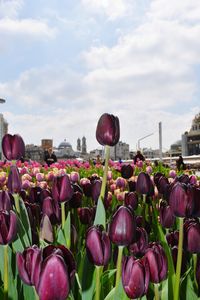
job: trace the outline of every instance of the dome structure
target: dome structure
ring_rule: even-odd
[[[61,149],[72,148],[72,145],[68,142],[67,142],[65,138],[64,141],[59,144],[58,149]]]

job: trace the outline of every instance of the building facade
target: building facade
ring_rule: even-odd
[[[130,145],[121,141],[119,141],[116,145],[110,148],[110,155],[111,159],[116,160],[126,160],[130,159],[129,146]]]
[[[198,113],[195,117],[192,122],[191,128],[190,128],[189,132],[185,132],[182,136],[182,155],[185,156],[197,155],[200,154],[200,113]]]
[[[0,159],[3,159],[2,148],[2,142],[1,142],[4,135],[8,133],[8,124],[6,120],[4,119],[3,114],[0,114]]]
[[[41,142],[41,146],[43,150],[50,149],[51,148],[52,150],[53,146],[53,140],[51,139],[42,139]]]

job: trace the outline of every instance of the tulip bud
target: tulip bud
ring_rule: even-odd
[[[169,177],[173,178],[173,180],[176,176],[176,171],[174,170],[170,170],[169,173]]]
[[[18,252],[16,255],[16,259],[19,275],[23,282],[28,285],[37,285],[39,280],[40,270],[42,259],[41,251],[36,245],[32,245],[34,246],[25,249],[22,253]]]
[[[10,168],[10,173],[9,171],[7,186],[10,193],[19,193],[21,189],[21,184],[22,186],[20,175],[17,167],[13,165]]]
[[[38,284],[36,287],[40,300],[50,300],[55,299],[60,300],[64,300],[68,297],[74,278],[76,270],[75,260],[70,250],[69,250],[63,246],[48,246],[43,249],[43,261],[41,266],[41,270],[40,277]]]
[[[130,193],[126,193],[125,196],[125,206],[129,207],[130,209],[135,210],[137,208],[138,204],[138,197],[136,192],[128,192]]]
[[[16,238],[17,232],[17,217],[15,213],[11,210],[9,212],[4,210],[1,210],[0,213],[0,245],[6,245],[10,243]]]
[[[166,228],[170,228],[173,227],[175,221],[175,217],[171,208],[165,201],[161,201],[160,204],[159,212],[160,220],[161,225]]]
[[[43,200],[42,204],[42,208],[43,214],[46,214],[49,218],[51,222],[53,225],[57,224],[60,220],[60,210],[58,202],[51,198],[51,197],[47,197]]]
[[[83,208],[78,208],[78,212],[79,218],[81,223],[86,225],[90,225],[94,219],[95,215],[95,210],[93,208],[85,207],[81,207]]]
[[[98,142],[102,145],[114,146],[115,145],[118,143],[120,135],[120,130],[119,119],[113,115],[105,113],[100,117],[100,118],[97,125],[96,134],[96,138]]]
[[[25,156],[25,145],[23,140],[21,136],[17,134],[13,135],[9,134],[5,134],[2,140],[2,149],[3,153],[7,160],[16,160],[21,158]]]
[[[94,202],[97,203],[98,199],[100,195],[101,188],[102,182],[99,180],[94,180],[92,183],[91,196]]]
[[[141,227],[137,227],[136,230],[136,241],[132,244],[129,247],[129,251],[135,256],[140,256],[144,255],[146,250],[148,247],[148,235],[145,229]]]
[[[91,263],[98,266],[105,266],[108,264],[111,254],[111,245],[109,237],[107,233],[99,226],[93,226],[88,229],[86,237],[86,248],[88,257]]]
[[[82,178],[80,181],[81,186],[85,195],[85,196],[89,197],[91,196],[92,186],[92,185],[89,179],[85,178]]]
[[[172,209],[174,215],[180,217],[191,216],[193,209],[194,203],[192,195],[192,190],[190,186],[186,186],[186,185],[179,182],[177,182],[173,187],[171,191],[169,199],[169,203]]]
[[[69,201],[73,195],[73,189],[70,182],[68,175],[62,175],[64,176],[56,177],[55,177],[53,182],[52,189],[52,196],[56,201],[61,202]]]
[[[0,210],[3,210],[10,211],[12,207],[10,196],[8,192],[6,191],[0,191]]]
[[[187,250],[191,253],[199,253],[200,251],[200,224],[198,220],[192,219],[194,220],[187,220],[184,224],[185,236],[184,243],[186,247]]]
[[[73,186],[74,192],[72,197],[69,201],[69,206],[72,208],[77,208],[81,206],[83,196],[83,192],[81,188],[78,184],[73,184]]]
[[[136,227],[134,218],[132,213],[128,208],[124,206],[120,206],[114,214],[111,221],[109,228],[109,234],[111,241],[119,246],[125,246],[130,245],[135,237],[135,233]]]
[[[153,171],[152,167],[151,166],[147,166],[146,169],[146,173],[148,173],[150,175]]]
[[[123,264],[122,271],[122,281],[123,287],[128,297],[132,299],[140,298],[141,297],[147,293],[149,285],[149,278],[150,276],[148,263],[146,259],[145,258],[136,260],[133,256],[129,256],[131,257],[126,257]]]
[[[80,176],[78,172],[71,172],[70,176],[70,180],[74,183],[76,183],[80,181]]]
[[[124,189],[126,185],[126,180],[124,178],[120,177],[119,176],[116,180],[116,187],[122,189]]]
[[[150,281],[153,283],[158,283],[165,279],[167,275],[168,269],[167,258],[163,249],[161,245],[160,244],[152,243],[151,243],[145,254],[146,259],[147,258],[149,266],[150,272]]]
[[[143,172],[141,172],[138,176],[136,184],[136,191],[140,194],[145,194],[147,195],[149,193],[151,185],[151,180],[149,175]]]
[[[191,175],[189,178],[189,183],[193,185],[196,185],[197,183],[197,177],[195,175]]]
[[[181,175],[176,177],[175,180],[176,182],[180,182],[186,184],[190,183],[189,182],[189,176],[187,174],[183,174]]]
[[[128,179],[133,176],[133,167],[129,164],[127,165],[123,165],[121,168],[121,174],[123,178]]]

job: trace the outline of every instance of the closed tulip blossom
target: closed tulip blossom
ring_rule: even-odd
[[[41,265],[42,259],[42,254],[41,249],[40,249],[35,245],[32,246],[25,249],[22,253],[18,252],[16,255],[16,259],[19,275],[23,282],[28,285],[33,285],[37,286],[39,279]]]
[[[23,140],[21,136],[17,134],[13,135],[9,134],[5,134],[2,140],[2,147],[3,153],[7,160],[16,160],[21,158],[25,156],[25,145]]]
[[[173,227],[175,221],[175,217],[171,208],[165,201],[161,201],[160,204],[159,212],[160,222],[162,226],[166,228],[170,228]]]
[[[136,191],[140,194],[146,195],[149,194],[151,186],[151,179],[149,175],[143,172],[141,172],[138,176],[136,184]]]
[[[73,184],[73,186],[74,192],[72,197],[69,201],[69,206],[72,208],[76,208],[81,207],[83,195],[83,192],[81,188],[78,184]]]
[[[111,221],[109,228],[109,234],[111,241],[115,244],[119,246],[126,246],[130,245],[133,241],[135,237],[136,224],[132,213],[129,208],[128,208],[124,206],[120,206],[114,214]]]
[[[6,245],[10,243],[16,238],[17,232],[17,217],[15,213],[11,210],[9,212],[4,210],[1,210],[0,213],[0,245]]]
[[[100,195],[101,188],[102,182],[99,180],[94,180],[92,183],[91,194],[92,200],[93,198],[94,203],[97,203],[98,199]]]
[[[78,215],[81,223],[86,225],[90,225],[94,219],[95,215],[95,210],[94,208],[86,207],[80,207],[82,208],[78,208]]]
[[[132,256],[128,256],[130,257],[126,257],[123,263],[122,272],[122,284],[125,292],[130,299],[136,299],[141,297],[147,293],[149,285],[149,277],[150,279],[149,267],[148,262],[146,258],[138,259],[137,260]]]
[[[120,177],[119,176],[116,180],[115,185],[116,183],[116,188],[124,189],[126,186],[126,180],[124,178]]]
[[[185,238],[184,243],[187,250],[191,253],[200,253],[200,224],[198,220],[196,219],[192,219],[194,220],[187,220],[184,224]]]
[[[191,216],[193,211],[194,202],[193,199],[192,189],[188,184],[188,186],[182,183],[178,182],[173,186],[173,187],[170,194],[169,200],[169,204],[172,209],[174,215],[178,217],[182,217]]]
[[[97,125],[96,132],[96,138],[98,142],[102,145],[114,146],[115,145],[118,143],[120,136],[120,130],[119,119],[113,115],[112,114],[104,113],[100,118]]]
[[[70,250],[63,246],[48,246],[43,249],[43,260],[41,265],[41,269],[39,281],[36,287],[37,292],[39,296],[40,300],[65,300],[68,296],[74,280],[76,270],[76,266],[75,261],[73,255]]]
[[[52,197],[48,196],[42,202],[42,212],[48,216],[52,224],[57,224],[60,220],[60,210],[58,202],[53,199]]]
[[[146,250],[148,247],[148,235],[145,229],[141,227],[137,227],[136,230],[136,241],[129,246],[129,250],[132,254],[136,256],[140,256],[144,255]]]
[[[165,279],[167,277],[168,267],[167,258],[165,253],[161,245],[157,243],[151,243],[146,251],[145,256],[147,259],[149,265],[150,273],[150,281],[153,283],[158,283]]]
[[[125,201],[124,199],[125,206],[129,207],[130,209],[135,210],[137,208],[138,204],[138,197],[136,192],[129,192],[125,194]]]
[[[129,164],[127,165],[123,165],[121,168],[121,176],[126,179],[128,179],[133,176],[133,167]]]
[[[12,207],[11,200],[9,193],[6,191],[0,191],[0,210],[3,210],[10,211]]]
[[[105,266],[108,264],[111,254],[111,245],[109,237],[107,233],[99,226],[93,226],[88,229],[86,237],[86,248],[88,257],[91,263],[97,266]]]
[[[10,193],[19,193],[21,189],[22,185],[22,184],[19,172],[17,167],[13,165],[10,167],[10,171],[8,176],[8,180],[7,184],[8,190]]]
[[[64,202],[69,201],[72,197],[73,193],[73,189],[70,181],[68,175],[62,175],[64,176],[55,177],[53,182],[52,189],[52,196],[56,201],[60,202]]]

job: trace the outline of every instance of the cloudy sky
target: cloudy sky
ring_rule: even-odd
[[[200,0],[54,0],[0,0],[0,97],[6,99],[6,103],[1,105],[1,110],[9,124],[9,134],[19,133],[23,137],[26,144],[31,143],[39,145],[42,138],[53,138],[55,147],[66,138],[75,150],[77,137],[86,136],[88,151],[98,147],[95,135],[97,121],[103,112],[107,112],[119,116],[121,131],[121,140],[130,144],[130,149],[135,149],[138,139],[152,133],[153,135],[140,142],[141,147],[158,148],[158,122],[162,122],[164,150],[168,149],[172,143],[181,138],[181,134],[190,129],[192,119],[200,109]]]

